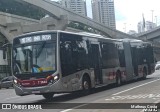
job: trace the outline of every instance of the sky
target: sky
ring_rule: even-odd
[[[125,32],[127,33],[129,30],[133,30],[137,31],[137,26],[138,22],[142,21],[143,17],[142,15],[144,15],[145,21],[152,21],[152,13],[153,15],[153,22],[155,22],[155,24],[157,20],[157,26],[158,25],[160,25],[160,4],[160,0],[114,0],[115,13],[116,21],[116,29],[120,31]],[[88,17],[92,18],[91,1],[92,0],[86,0],[87,4],[87,13]],[[54,1],[58,1],[56,0],[51,0]]]

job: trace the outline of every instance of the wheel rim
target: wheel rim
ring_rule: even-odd
[[[86,81],[84,81],[83,86],[85,90],[88,90],[89,88],[89,83]]]

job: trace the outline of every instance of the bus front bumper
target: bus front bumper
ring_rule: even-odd
[[[14,83],[14,88],[17,95],[21,96],[33,94],[42,94],[52,92],[53,93],[57,93],[63,90],[61,88],[58,83],[57,81],[56,83],[55,83],[51,85],[44,86],[38,87],[25,87],[19,86],[15,84]]]

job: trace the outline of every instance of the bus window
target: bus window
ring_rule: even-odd
[[[38,48],[37,50],[37,46],[38,45],[34,46],[33,51],[34,55],[33,60],[33,66],[34,68],[38,68],[39,67],[34,67],[34,66],[38,65],[41,69],[40,71],[46,72],[47,71],[51,71],[55,70],[55,51],[56,53],[55,48],[55,44],[45,44],[43,48],[42,47],[40,52]],[[35,69],[33,69],[33,71],[34,73],[39,72]]]
[[[61,66],[63,76],[69,75],[72,71],[72,54],[70,42],[61,42],[60,47],[60,52]]]
[[[17,73],[19,73],[26,72],[24,73],[31,72],[31,61],[32,57],[31,59],[32,55],[31,51],[32,47],[31,46],[27,46],[22,48],[21,47],[17,48],[15,53],[14,54],[15,59],[16,59],[14,68],[16,72]]]
[[[110,68],[115,67],[119,65],[118,56],[118,51],[113,43],[109,43],[105,44],[102,44],[102,64],[103,68]]]
[[[87,63],[88,63],[87,58],[87,53],[88,53],[86,41],[81,38],[83,37],[79,36],[70,34],[61,34],[60,43],[60,49],[61,47],[60,54],[61,64],[62,74],[63,76],[67,76],[68,75],[76,72],[80,70],[84,69],[88,66]]]
[[[44,43],[39,44],[41,43],[33,45],[28,45],[24,46],[22,45],[18,47],[15,47],[14,50],[13,54],[14,58],[14,62],[13,66],[14,70],[13,69],[14,73],[18,74],[22,74],[37,73],[44,72],[55,71],[56,69],[56,51],[56,45],[57,44],[53,43],[42,44]]]
[[[118,53],[119,57],[120,67],[125,67],[126,66],[125,59],[124,50],[119,50]]]

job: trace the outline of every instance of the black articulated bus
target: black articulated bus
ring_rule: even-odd
[[[12,66],[12,70],[14,78],[14,87],[17,95],[23,96],[22,95],[34,94],[43,95],[46,99],[52,98],[54,94],[59,93],[69,93],[81,90],[87,92],[92,88],[94,88],[114,83],[121,86],[121,83],[131,80],[141,78],[146,78],[146,74],[150,74],[153,72],[154,64],[154,60],[152,47],[150,43],[145,42],[133,39],[113,39],[104,37],[100,35],[88,33],[76,33],[61,31],[40,31],[26,34],[16,37],[13,41]]]

